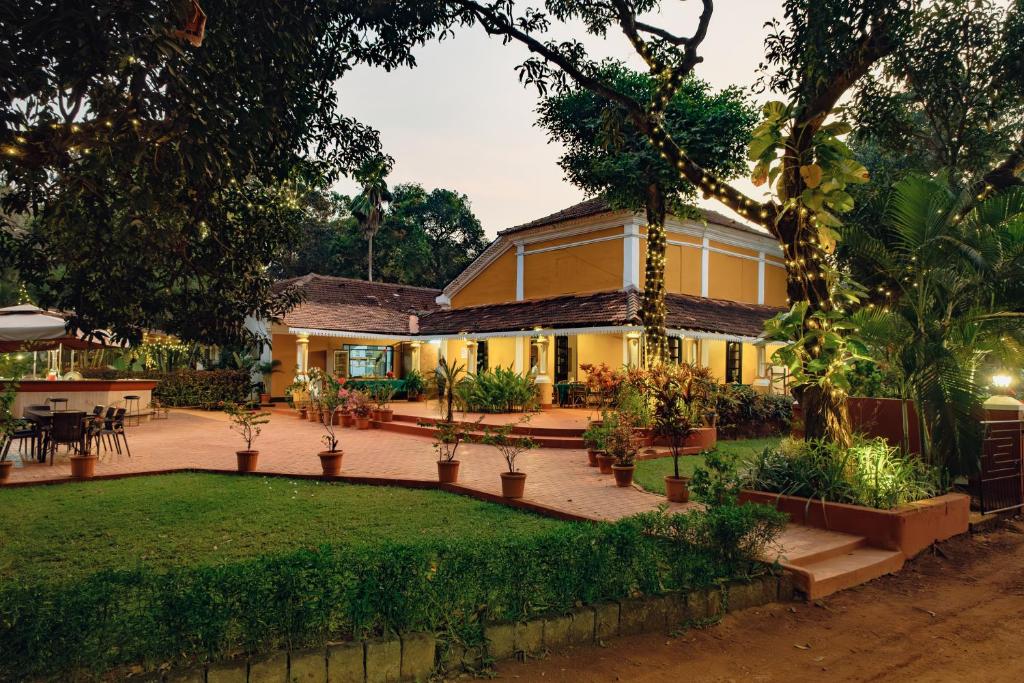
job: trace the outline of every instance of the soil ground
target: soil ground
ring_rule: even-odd
[[[1019,519],[998,524],[992,531],[953,539],[907,564],[903,571],[812,603],[776,604],[727,615],[719,624],[670,636],[647,635],[614,639],[604,646],[579,647],[528,662],[500,662],[495,670],[500,680],[588,682],[619,681],[745,681],[767,682],[828,681],[972,681],[1019,683],[1024,680],[1024,522]]]

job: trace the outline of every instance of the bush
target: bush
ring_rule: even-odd
[[[747,438],[777,435],[788,432],[793,418],[793,399],[788,396],[767,394],[760,393],[745,385],[732,384],[723,386],[717,394],[715,409],[717,415],[719,435],[724,438]]]
[[[433,631],[468,642],[481,638],[483,622],[525,619],[543,613],[564,613],[580,605],[620,599],[634,594],[703,587],[733,577],[754,563],[745,544],[735,549],[719,547],[724,538],[746,539],[749,520],[710,516],[698,511],[687,515],[688,543],[684,545],[646,534],[650,517],[631,518],[612,524],[568,524],[537,536],[479,540],[320,547],[216,565],[158,570],[140,565],[134,569],[99,572],[84,578],[33,583],[11,579],[0,586],[0,638],[6,655],[0,659],[0,680],[69,675],[79,671],[103,672],[122,665],[144,662],[147,667],[217,659],[244,651],[252,654],[277,648],[321,646],[328,639],[359,638],[398,632]],[[725,525],[734,531],[730,536],[720,531]]]
[[[505,368],[498,367],[494,369],[468,375],[457,384],[455,393],[457,398],[465,410],[472,412],[494,413],[523,412],[537,409],[539,405],[538,389],[531,376],[517,373],[511,367]]]
[[[754,462],[749,475],[751,489],[842,503],[849,503],[882,509],[890,509],[906,503],[935,496],[944,490],[939,472],[912,455],[903,455],[899,449],[890,447],[883,438],[859,440],[848,450],[827,442],[809,442],[786,439],[776,448],[766,448]]]
[[[83,371],[83,376],[88,379],[114,380],[119,379],[144,379],[157,380],[158,384],[153,391],[153,398],[159,400],[164,406],[179,407],[197,407],[212,408],[224,403],[244,403],[249,402],[253,388],[250,372],[246,370],[179,370],[172,372],[162,372],[150,370],[134,371],[103,369],[91,369]]]

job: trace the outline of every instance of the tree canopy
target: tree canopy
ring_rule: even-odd
[[[136,340],[145,328],[165,329],[188,339],[223,341],[240,338],[246,313],[275,316],[290,302],[273,298],[266,266],[296,234],[297,193],[303,181],[330,181],[380,150],[375,131],[338,111],[336,81],[359,62],[390,68],[413,63],[411,47],[435,35],[438,26],[430,4],[334,0],[290,6],[234,0],[203,0],[208,20],[203,44],[195,48],[178,35],[190,2],[157,0],[128,3],[42,1],[5,3],[0,13],[0,179],[6,187],[1,203],[4,215],[28,217],[23,228],[5,219],[1,267],[13,267],[41,293],[41,303],[75,312],[74,323],[83,328],[104,327]]]

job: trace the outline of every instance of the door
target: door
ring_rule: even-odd
[[[569,377],[570,359],[569,337],[565,336],[555,336],[555,362],[554,379],[556,383],[568,381]]]
[[[738,342],[726,342],[726,357],[725,380],[727,384],[742,382],[742,344]]]

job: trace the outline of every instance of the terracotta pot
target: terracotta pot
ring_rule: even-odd
[[[92,478],[95,474],[95,467],[98,455],[73,455],[70,457],[71,467],[71,476],[80,479]]]
[[[593,467],[598,467],[598,451],[587,449],[588,462],[588,466]]]
[[[621,487],[627,487],[631,486],[635,469],[635,465],[616,465],[618,464],[610,466],[614,475],[616,486]]]
[[[380,418],[379,413],[380,413],[379,409],[372,409],[370,412],[370,419],[374,421],[378,421]]]
[[[686,503],[689,499],[688,481],[689,477],[681,477],[677,478],[673,475],[669,475],[664,477],[667,499],[672,502]]]
[[[318,453],[324,476],[338,476],[341,470],[343,451],[338,450],[336,451],[323,451]]]
[[[308,420],[314,422],[320,422],[320,411],[315,409],[309,409],[307,416]]]
[[[0,462],[0,484],[6,483],[10,476],[13,466],[13,461],[7,460]]]
[[[257,465],[259,450],[243,450],[236,452],[237,460],[237,468],[239,472],[255,472]]]
[[[378,420],[382,422],[389,422],[393,421],[394,410],[390,409],[380,409],[378,412]]]
[[[455,483],[458,479],[460,461],[456,460],[448,461],[443,460],[437,462],[438,470],[438,480],[442,483]]]
[[[600,474],[612,474],[612,466],[616,460],[614,456],[609,455],[602,453],[598,453],[597,458]]]
[[[520,498],[524,495],[526,474],[522,472],[501,472],[502,494],[504,498]]]
[[[331,422],[333,426],[339,426],[341,423],[341,415],[338,411],[332,412],[332,422]]]
[[[341,426],[344,427],[349,428],[354,426],[355,420],[354,416],[349,412],[340,413],[341,422]]]
[[[259,396],[260,404],[265,405],[270,404],[271,397],[269,393],[260,393]]]
[[[423,398],[422,395],[416,395],[414,396],[408,396],[407,399],[408,402],[422,402]]]
[[[299,419],[307,419],[307,415],[308,411],[306,408],[299,408],[298,411],[298,415]]]
[[[371,428],[371,422],[369,417],[356,417],[355,422],[357,429],[364,430]]]

